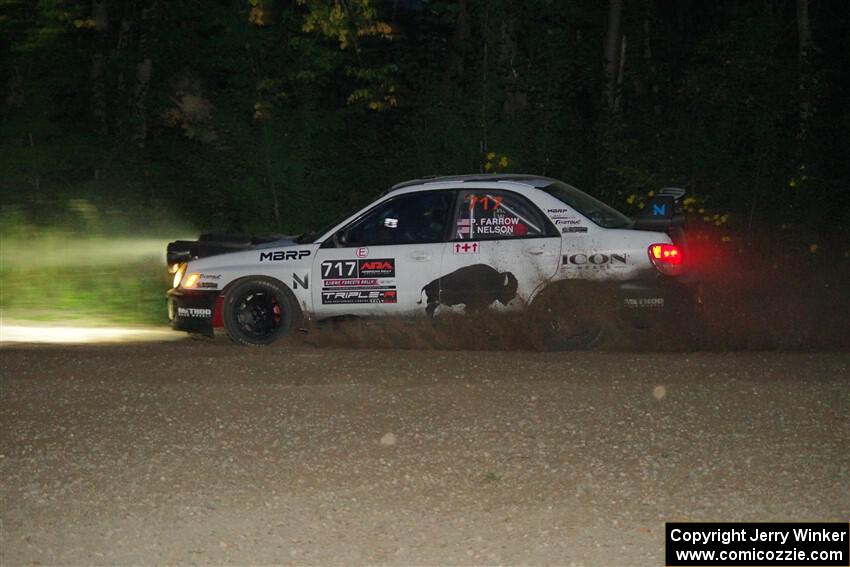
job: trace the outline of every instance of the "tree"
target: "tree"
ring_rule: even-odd
[[[813,48],[811,29],[809,15],[809,0],[796,0],[796,6],[798,37],[799,84],[799,118],[798,139],[801,143],[805,143],[808,133],[810,120],[814,112],[812,99],[813,83],[813,76],[811,70],[811,56]]]
[[[609,0],[608,20],[605,43],[604,60],[605,88],[605,100],[608,111],[612,115],[618,113],[620,108],[620,91],[622,83],[625,53],[625,37],[621,32],[621,25],[623,0]]]

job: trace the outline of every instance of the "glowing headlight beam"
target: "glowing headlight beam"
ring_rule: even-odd
[[[6,345],[14,343],[76,344],[141,342],[156,341],[168,341],[180,339],[182,334],[165,329],[153,329],[106,327],[87,327],[17,324],[4,324],[0,325],[0,344]]]

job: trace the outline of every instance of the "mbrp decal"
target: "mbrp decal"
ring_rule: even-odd
[[[608,254],[600,253],[594,253],[588,254],[581,253],[577,254],[565,255],[562,258],[562,267],[572,269],[582,269],[586,270],[599,269],[622,268],[626,267],[627,263],[627,254],[623,253],[612,253]]]
[[[570,209],[566,208],[550,208],[546,210],[549,215],[553,215],[568,214],[574,212]]]
[[[177,315],[180,317],[203,318],[212,318],[212,309],[206,308],[199,308],[177,307]]]
[[[397,292],[395,288],[375,289],[358,289],[322,290],[322,304],[393,304],[397,303]]]
[[[454,271],[432,281],[423,287],[420,293],[424,295],[427,303],[426,312],[431,317],[440,304],[448,306],[463,304],[466,310],[471,311],[485,308],[497,301],[506,305],[516,296],[518,282],[515,276],[509,272],[500,272],[485,264],[475,264]],[[423,301],[420,296],[419,305]]]
[[[311,254],[311,250],[277,250],[279,251],[260,252],[259,262],[268,261],[281,261],[296,260],[304,258]]]

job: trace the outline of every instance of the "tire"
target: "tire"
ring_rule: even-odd
[[[225,329],[230,339],[237,343],[252,346],[261,346],[271,344],[287,334],[300,315],[300,311],[292,294],[284,285],[272,278],[247,278],[235,284],[225,294],[223,309],[223,320]]]
[[[552,351],[565,351],[588,350],[600,344],[606,335],[606,318],[609,313],[609,301],[603,300],[604,294],[589,291],[582,286],[571,287],[566,285],[558,285],[545,289],[534,302],[532,308],[538,328],[536,345],[539,350]]]

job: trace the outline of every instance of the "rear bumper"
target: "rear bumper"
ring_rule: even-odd
[[[168,314],[172,329],[201,334],[208,336],[213,336],[213,331],[218,299],[221,291],[191,291],[176,289],[172,289],[167,292],[168,308]]]
[[[656,315],[687,317],[693,315],[700,305],[700,287],[699,282],[680,277],[668,277],[659,275],[655,277],[623,282],[619,285],[618,293],[619,311],[624,318],[633,319]]]

